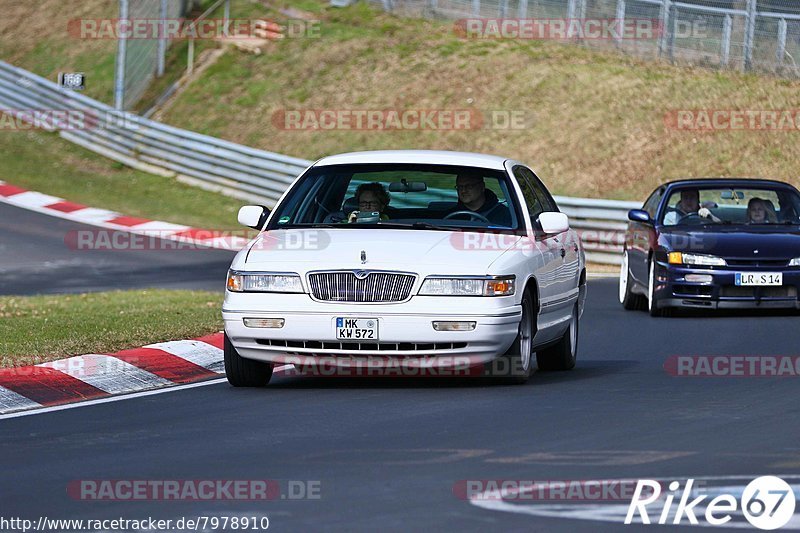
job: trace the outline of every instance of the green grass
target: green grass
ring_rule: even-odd
[[[60,197],[90,206],[114,210],[124,214],[209,229],[237,229],[236,212],[246,202],[180,183],[176,179],[152,175],[131,169],[61,139],[57,134],[39,131],[24,132],[12,131],[0,131],[0,179],[21,187]]]
[[[142,290],[106,292],[72,295],[9,297],[0,297],[0,367],[18,366],[54,360],[68,356],[92,353],[108,353],[162,341],[192,338],[214,333],[223,329],[220,310],[222,294],[214,292],[155,290]]]

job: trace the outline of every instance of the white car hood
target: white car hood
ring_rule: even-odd
[[[504,234],[456,232],[425,230],[371,229],[299,229],[277,230],[262,233],[251,245],[246,258],[246,269],[305,273],[311,270],[364,269],[377,269],[400,270],[415,272],[426,271],[439,271],[445,274],[485,274],[490,265],[501,255],[519,241],[520,236]],[[362,263],[362,252],[367,260]]]

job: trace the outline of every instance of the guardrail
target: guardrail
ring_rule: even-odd
[[[49,119],[38,126],[57,132],[63,138],[92,151],[140,170],[177,179],[184,182],[252,202],[274,204],[292,181],[310,165],[310,161],[252,148],[167,125],[133,114],[116,110],[110,106],[71,91],[62,90],[57,84],[27,71],[0,61],[0,109],[35,112]],[[580,232],[590,261],[608,264],[619,264],[627,210],[639,207],[640,203],[565,197],[556,197],[559,207],[570,217],[572,226]]]

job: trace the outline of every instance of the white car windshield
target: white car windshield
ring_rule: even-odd
[[[520,226],[519,210],[513,198],[511,183],[504,171],[470,167],[434,165],[394,164],[362,164],[325,166],[310,169],[295,185],[277,208],[271,219],[269,229],[326,225],[344,228],[373,227],[423,229],[447,229],[472,228],[515,229]]]

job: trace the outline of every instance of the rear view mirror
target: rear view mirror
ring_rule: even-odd
[[[258,205],[248,205],[240,208],[238,215],[238,222],[243,225],[255,229],[260,230],[266,221],[270,213],[270,210],[264,206]]]
[[[558,212],[542,212],[539,216],[537,220],[543,232],[543,233],[552,235],[564,232],[569,229],[569,220],[566,214]]]
[[[735,198],[736,200],[740,200],[744,199],[744,193],[741,191],[727,190],[721,191],[721,199],[727,200],[731,200]]]
[[[400,182],[393,182],[389,184],[389,192],[401,192],[405,193],[410,192],[423,192],[427,190],[427,186],[425,182],[410,182],[402,178]]]
[[[652,223],[652,219],[647,211],[640,209],[633,209],[628,212],[628,219],[631,221],[645,223],[649,224]]]

